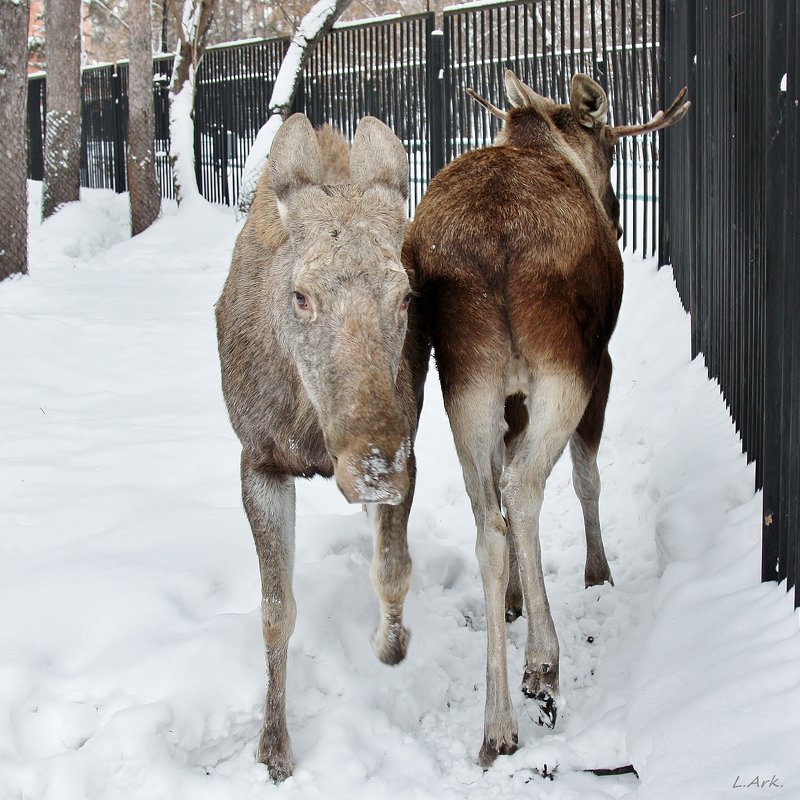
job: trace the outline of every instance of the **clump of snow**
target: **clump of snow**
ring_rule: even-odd
[[[170,146],[170,154],[173,176],[181,196],[181,202],[199,199],[200,195],[195,172],[194,129],[193,111],[195,96],[195,80],[194,67],[190,67],[188,78],[177,94],[170,93],[169,114]]]
[[[407,661],[391,669],[377,662],[369,643],[380,612],[369,581],[372,537],[368,517],[344,502],[333,481],[298,481],[297,553],[294,582],[299,617],[290,645],[287,704],[296,775],[277,788],[255,759],[265,687],[259,570],[239,494],[239,449],[221,397],[213,315],[238,227],[231,211],[199,202],[191,213],[173,206],[144,234],[129,240],[124,196],[85,190],[82,199],[31,230],[30,276],[0,283],[0,529],[0,795],[28,800],[206,800],[282,798],[549,798],[724,798],[740,796],[732,787],[775,775],[783,788],[763,788],[762,796],[800,796],[796,743],[800,740],[800,638],[790,600],[781,587],[759,584],[760,501],[720,394],[689,354],[689,329],[668,270],[628,257],[624,306],[612,345],[615,372],[600,460],[604,538],[616,585],[583,589],[584,534],[567,458],[560,460],[548,482],[542,517],[543,569],[560,643],[563,713],[554,731],[540,729],[518,689],[524,662],[526,621],[508,625],[509,677],[520,726],[521,750],[484,773],[475,763],[483,728],[486,627],[472,516],[433,369],[417,442],[418,482],[408,533],[415,573],[403,620],[412,633]],[[632,763],[641,774],[600,778],[581,770]]]
[[[42,223],[41,218],[41,183],[29,181],[29,228],[31,232],[31,263],[62,261],[64,266],[91,259],[95,254],[104,253],[113,245],[126,240],[130,235],[130,221],[127,195],[117,194],[111,190],[81,190],[81,201],[66,204],[54,215]]]
[[[274,138],[283,121],[282,113],[273,113],[265,124],[259,130],[255,140],[247,155],[242,177],[240,196],[237,205],[240,213],[245,215],[251,204],[260,178],[266,165]]]

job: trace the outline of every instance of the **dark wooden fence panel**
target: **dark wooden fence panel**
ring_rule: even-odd
[[[245,160],[259,129],[268,117],[268,103],[288,42],[282,39],[271,39],[235,45],[225,45],[207,49],[198,71],[195,110],[195,168],[199,187],[205,198],[213,202],[234,205],[237,199]]]
[[[28,178],[39,181],[43,180],[44,170],[44,121],[46,113],[45,98],[45,81],[43,76],[37,76],[28,80],[27,115],[28,139]]]
[[[127,64],[118,64],[110,67],[86,69],[82,71],[82,123],[81,184],[92,188],[112,188],[121,193],[126,187],[126,158],[128,107],[127,98]]]
[[[665,0],[665,94],[671,94],[687,83],[695,105],[682,126],[666,132],[663,153],[667,187],[663,207],[662,263],[672,262],[682,301],[691,314],[693,354],[703,353],[710,375],[718,380],[750,460],[755,460],[757,485],[764,488],[763,579],[786,581],[800,605],[799,567],[800,551],[800,365],[800,267],[797,248],[798,170],[798,34],[798,12],[795,0],[699,0]]]

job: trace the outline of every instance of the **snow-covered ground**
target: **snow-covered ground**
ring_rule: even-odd
[[[300,484],[295,588],[299,609],[289,660],[288,713],[296,775],[277,788],[253,757],[262,713],[264,674],[257,562],[239,497],[237,445],[220,394],[212,308],[222,285],[237,228],[232,211],[201,204],[168,213],[135,241],[127,238],[126,197],[94,190],[43,225],[32,219],[30,276],[0,283],[0,796],[1,800],[339,798],[637,798],[800,797],[800,635],[790,599],[780,587],[759,584],[760,500],[719,392],[689,355],[689,327],[667,270],[629,256],[622,316],[613,343],[615,373],[601,458],[603,530],[616,586],[583,590],[583,528],[566,458],[549,480],[542,522],[544,568],[561,647],[565,707],[555,731],[539,729],[515,690],[522,748],[485,773],[474,763],[482,733],[486,628],[471,516],[433,370],[418,442],[419,484],[409,532],[415,575],[406,613],[412,637],[408,659],[393,669],[376,662],[368,641],[378,611],[367,576],[372,540],[365,514],[346,504],[332,484],[317,480]],[[522,669],[525,621],[508,626],[510,685],[518,686]],[[583,769],[631,764],[641,776],[596,777]]]

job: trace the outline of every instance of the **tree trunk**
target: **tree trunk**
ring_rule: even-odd
[[[79,200],[80,194],[81,92],[81,0],[46,0],[45,7],[46,56],[48,69],[46,83],[46,131],[44,165],[43,217],[48,218],[64,203]]]
[[[129,0],[129,32],[130,52],[128,82],[129,114],[128,133],[127,180],[130,199],[131,227],[134,236],[148,228],[158,216],[161,200],[160,187],[156,176],[154,154],[154,111],[153,88],[152,37],[150,10],[150,0]]]
[[[261,128],[246,160],[237,207],[237,216],[244,216],[249,212],[259,180],[265,166],[274,136],[292,105],[304,68],[310,57],[314,47],[328,32],[334,23],[350,4],[350,0],[318,0],[303,18],[283,60],[275,82],[269,106],[270,117]]]
[[[213,17],[215,0],[184,0],[182,16],[176,19],[179,41],[174,63],[169,97],[170,153],[175,197],[179,204],[190,197],[199,197],[199,192],[195,171],[194,136],[194,105],[196,89],[196,72],[205,49],[207,33]],[[177,8],[177,0],[173,1],[173,9]]]
[[[0,280],[17,273],[27,273],[27,151],[26,118],[28,44],[27,39],[29,6],[27,0],[18,3],[0,2],[0,110],[0,211]]]

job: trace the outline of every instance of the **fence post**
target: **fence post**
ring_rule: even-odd
[[[32,180],[43,181],[43,141],[42,104],[44,81],[43,77],[35,79],[29,79],[27,88],[28,92],[27,108],[28,124],[28,140],[29,176]]]
[[[444,36],[442,30],[433,30],[434,19],[432,14],[428,21],[427,50],[427,71],[429,104],[428,123],[428,129],[430,146],[429,157],[429,176],[431,180],[445,164],[445,110],[444,79],[445,68],[444,59]]]
[[[114,189],[118,194],[126,191],[126,156],[127,122],[123,104],[127,95],[123,91],[121,76],[121,66],[115,63],[111,77],[112,98],[113,106],[112,117],[113,121],[112,140],[114,167]],[[87,151],[87,163],[88,161],[88,149]]]
[[[607,76],[607,68],[605,58],[605,53],[598,54],[594,53],[594,78],[607,93],[609,92]]]
[[[657,139],[659,156],[658,173],[659,198],[658,207],[658,256],[657,263],[659,268],[670,263],[670,222],[665,199],[670,195],[669,147],[663,131],[655,133]],[[663,105],[671,88],[670,74],[674,57],[670,48],[673,36],[671,25],[671,11],[666,0],[660,0],[659,5],[660,19],[659,34],[660,38],[659,47],[661,62],[660,84],[658,88],[660,101]],[[665,107],[659,104],[658,108]]]
[[[787,416],[784,411],[785,395],[784,357],[785,337],[785,281],[786,263],[784,217],[786,178],[784,168],[786,157],[785,104],[787,95],[780,91],[781,78],[787,70],[786,4],[781,0],[765,4],[765,53],[764,88],[766,103],[765,190],[764,213],[766,257],[765,262],[765,339],[764,412],[762,459],[763,501],[762,556],[762,581],[779,581],[786,577],[787,536],[786,495],[782,482],[784,471],[781,463],[788,447],[782,423]]]

